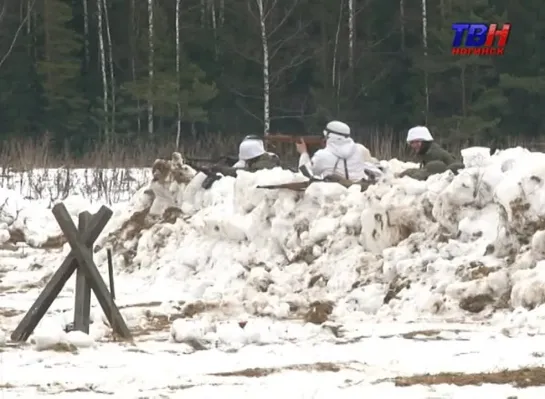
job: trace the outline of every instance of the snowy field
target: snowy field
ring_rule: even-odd
[[[280,169],[223,178],[207,191],[200,190],[201,174],[188,183],[195,171],[175,161],[166,163],[152,183],[152,170],[36,170],[29,172],[3,171],[0,177],[0,390],[2,398],[89,398],[94,397],[149,398],[277,397],[294,398],[477,398],[544,398],[545,390],[545,154],[514,148],[489,156],[488,149],[474,148],[463,151],[466,169],[456,176],[449,173],[432,177],[426,182],[395,178],[393,174],[414,165],[385,160],[386,178],[363,193],[328,183],[312,184],[304,193],[258,189],[257,185],[283,183],[304,178]],[[96,243],[94,258],[107,283],[106,248],[112,248],[116,273],[116,302],[134,336],[134,342],[122,342],[112,336],[107,320],[93,297],[93,321],[89,335],[63,331],[73,318],[74,277],[69,282],[27,344],[10,342],[10,334],[70,249],[51,213],[52,205],[62,200],[76,222],[80,211],[96,212],[101,205],[108,205],[115,213]]]

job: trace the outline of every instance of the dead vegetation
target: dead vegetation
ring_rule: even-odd
[[[0,293],[13,293],[26,292],[30,290],[44,287],[51,277],[53,273],[49,273],[45,275],[39,280],[32,282],[21,283],[21,284],[16,286],[12,285],[0,285]]]
[[[321,324],[327,321],[332,312],[334,307],[334,303],[330,301],[315,301],[310,304],[307,312],[304,316],[304,321],[308,323]]]
[[[221,377],[240,377],[257,378],[269,376],[269,375],[288,371],[317,372],[339,372],[342,368],[343,364],[338,364],[327,362],[317,362],[319,363],[291,365],[275,368],[250,368],[241,370],[225,372],[213,373],[209,374],[209,375]]]
[[[63,342],[59,342],[51,346],[45,347],[47,348],[41,348],[37,350],[40,351],[51,351],[63,353],[70,353],[74,354],[78,353],[78,350],[76,346],[70,343]]]
[[[447,384],[461,386],[491,384],[506,384],[521,388],[541,386],[545,386],[545,367],[529,367],[516,370],[505,370],[487,373],[463,373],[449,372],[434,374],[419,375],[404,377],[398,377],[393,380],[396,386],[404,387],[416,385],[434,385]]]
[[[492,304],[496,301],[494,299],[491,295],[485,294],[477,294],[479,295],[474,295],[462,298],[459,303],[459,307],[463,310],[467,311],[471,313],[479,313],[484,310],[487,306]]]
[[[405,289],[409,289],[411,285],[411,281],[405,277],[395,276],[395,278],[391,281],[389,285],[388,290],[383,300],[383,304],[388,304],[392,299],[396,298],[401,291]]]
[[[415,330],[417,331],[413,331],[401,334],[401,336],[405,339],[417,339],[417,337],[422,336],[426,337],[428,339],[432,339],[441,340],[441,337],[439,337],[442,331],[440,330]]]
[[[48,237],[45,242],[35,247],[41,249],[60,249],[68,242],[63,234],[59,234],[59,235]],[[24,243],[32,247],[33,247],[28,241],[27,243],[26,237],[23,231],[19,229],[13,229],[9,231],[10,233],[10,240],[6,243],[14,246],[15,250],[17,250],[16,244],[20,243]]]
[[[3,318],[9,318],[17,316],[23,313],[25,312],[17,309],[9,308],[4,308],[0,307],[0,317]]]
[[[462,282],[472,281],[486,277],[490,274],[499,270],[499,267],[489,267],[478,261],[473,261],[466,265],[459,265],[456,271],[455,274]]]
[[[208,312],[217,310],[226,311],[229,305],[210,302],[196,301],[197,302],[185,303],[181,303],[179,307],[179,312],[168,315],[164,314],[156,313],[149,309],[144,312],[145,319],[143,324],[133,329],[132,333],[135,337],[148,335],[153,333],[162,332],[168,332],[173,321],[184,318],[192,318],[197,315]],[[124,308],[132,307],[145,306],[150,304],[141,304],[137,305],[127,306]],[[155,305],[152,302],[150,306],[157,306],[161,304]]]

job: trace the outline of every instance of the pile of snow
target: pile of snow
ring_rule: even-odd
[[[543,272],[545,255],[545,155],[518,148],[502,151],[490,156],[488,149],[472,148],[462,152],[466,168],[457,175],[448,172],[421,182],[409,178],[395,179],[392,174],[412,166],[395,160],[383,163],[390,171],[387,178],[362,193],[356,188],[347,189],[337,184],[313,184],[303,194],[286,190],[264,190],[256,186],[302,180],[301,176],[282,169],[266,170],[255,173],[239,172],[238,178],[224,177],[207,190],[199,189],[204,175],[199,174],[189,183],[179,184],[169,180],[159,189],[166,193],[157,207],[152,190],[143,189],[133,198],[129,207],[112,222],[109,236],[101,238],[100,245],[113,244],[120,264],[125,262],[128,271],[139,271],[167,300],[200,301],[239,304],[250,314],[284,318],[309,309],[316,302],[333,303],[329,317],[338,320],[355,315],[389,317],[406,320],[437,315],[443,317],[463,317],[469,312],[487,314],[519,306],[531,309],[545,303],[545,276]]]
[[[67,333],[59,329],[55,330],[47,331],[42,330],[34,334],[29,338],[29,342],[32,344],[34,349],[39,351],[44,350],[73,351],[77,350],[79,348],[90,348],[95,346],[95,342],[91,336],[80,331],[72,331]]]
[[[413,165],[394,160],[382,163],[389,170],[384,179],[361,193],[358,187],[347,188],[331,183],[314,183],[304,192],[260,189],[256,186],[305,180],[302,176],[279,168],[251,173],[240,171],[237,178],[224,177],[206,191],[199,187],[205,175],[197,174],[179,158],[154,165],[154,179],[149,186],[141,188],[128,203],[116,210],[106,232],[97,242],[99,248],[113,246],[117,265],[145,280],[142,290],[159,296],[167,303],[203,303],[224,308],[233,308],[249,317],[266,315],[278,319],[300,317],[317,325],[328,320],[342,323],[355,318],[407,321],[428,318],[464,320],[470,317],[503,317],[514,308],[519,312],[536,311],[545,301],[545,154],[531,152],[522,148],[513,148],[490,155],[488,149],[470,148],[462,152],[466,168],[455,175],[450,172],[433,176],[424,182],[394,177],[395,173]],[[181,342],[199,340],[211,344],[235,333],[237,342],[252,342],[256,336],[231,324],[221,327],[215,324],[186,320],[173,326],[172,339]],[[43,242],[37,231],[42,227],[23,223],[25,235]],[[105,251],[101,250],[95,255],[98,265],[105,261]],[[22,220],[20,213],[13,221],[0,220],[10,226]],[[68,207],[75,215],[80,209],[73,203]]]
[[[127,201],[134,192],[149,182],[150,169],[124,168],[111,168],[107,169],[97,168],[90,169],[61,167],[63,168],[33,169],[18,171],[7,168],[0,169],[0,189],[9,190],[28,200],[38,200],[51,204],[56,201],[62,200],[71,195],[81,196],[91,201],[105,201],[110,204],[122,201]]]
[[[107,204],[115,209],[126,208],[124,204],[130,200],[138,190],[148,185],[151,172],[150,168],[142,169],[76,169],[60,168],[58,169],[40,169],[18,172],[4,169],[0,181],[0,246],[9,242],[13,244],[23,242],[33,247],[54,248],[62,247],[65,241],[59,228],[50,210],[57,202],[63,202],[76,223],[80,212],[87,211],[94,212],[103,204]]]

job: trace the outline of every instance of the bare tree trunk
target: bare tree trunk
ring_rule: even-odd
[[[180,10],[181,0],[176,0],[176,10],[175,14],[176,22],[175,20],[176,34],[176,65],[177,85],[178,93],[180,88]],[[181,104],[178,98],[177,107],[177,122],[176,145],[177,151],[180,147],[181,133]]]
[[[342,15],[344,6],[344,2],[345,1],[341,0],[340,5],[338,22],[335,37],[332,64],[332,87],[336,89],[337,81],[338,81],[337,70],[338,59],[337,59],[340,34],[342,22]]]
[[[466,66],[462,64],[460,68],[460,72],[461,92],[462,112],[462,116],[466,117],[467,115],[467,109],[466,88]]]
[[[43,2],[43,16],[44,38],[44,57],[45,61],[50,62],[51,59],[50,54],[50,41],[51,43],[50,33],[49,2],[45,0]],[[51,75],[50,68],[46,68],[46,81],[49,82],[51,81]],[[2,62],[0,62],[1,67]]]
[[[206,0],[200,0],[200,2],[201,10],[200,8],[201,14],[201,27],[203,27],[205,26],[206,18]]]
[[[213,0],[208,0],[210,5],[211,13],[212,26],[214,37],[214,52],[216,60],[218,59],[218,55],[217,36],[217,23],[216,10],[215,1]]]
[[[264,134],[268,134],[270,130],[270,79],[269,75],[270,71],[269,62],[269,49],[267,33],[266,20],[265,22],[266,16],[264,10],[263,0],[255,0],[257,4],[259,12],[259,18],[262,48],[263,62],[263,94],[264,98],[263,107]]]
[[[354,68],[354,58],[355,36],[355,9],[354,0],[349,0],[348,2],[349,14],[348,18],[349,38],[349,49],[348,62],[351,76],[353,76]]]
[[[153,99],[154,69],[154,44],[153,7],[153,0],[148,0],[148,44],[149,48],[148,67],[148,76],[149,80],[148,95],[148,134],[152,136],[154,132],[154,123],[153,118],[154,114]]]
[[[96,0],[97,8],[98,30],[99,54],[101,69],[103,92],[104,131],[104,139],[106,143],[109,143],[108,113],[108,90],[106,68],[105,52],[103,36],[103,21],[102,0]]]
[[[27,27],[26,32],[28,36],[29,34],[30,36],[32,23],[31,14],[33,6],[31,0],[27,0]]]
[[[81,0],[83,1],[84,23],[84,47],[85,67],[86,71],[88,70],[90,61],[89,37],[89,30],[88,7],[88,0]]]
[[[108,12],[108,7],[107,0],[103,0],[104,14],[106,21],[106,31],[108,44],[109,66],[110,81],[111,101],[111,128],[112,134],[115,134],[116,108],[116,87],[114,70],[113,51]]]
[[[136,59],[135,55],[137,38],[138,38],[139,32],[137,28],[136,17],[136,0],[131,0],[131,22],[129,30],[129,34],[131,50],[131,77],[133,82],[137,80],[136,69]],[[140,101],[141,100],[137,99],[137,132],[139,136],[142,130],[141,111],[141,106]]]
[[[405,29],[405,5],[404,0],[399,0],[400,12],[400,19],[401,39],[401,48],[403,52],[405,49],[405,36],[406,38]]]
[[[219,14],[220,26],[223,26],[224,22],[225,8],[225,0],[220,0],[220,9]]]
[[[0,67],[2,66],[9,56],[14,48],[20,33],[27,25],[27,20],[30,20],[31,13],[30,11],[34,6],[36,0],[33,0],[32,4],[29,5],[30,8],[28,14],[27,12],[25,16],[20,23],[8,48],[6,52],[0,59]],[[48,1],[44,0],[44,15],[45,37],[45,43],[44,47],[46,48],[46,59],[48,52],[47,48],[47,44],[49,41],[49,31],[46,23],[48,10],[47,6],[47,2]],[[6,9],[6,3],[4,3],[3,7],[0,13],[0,21],[3,17]]]
[[[427,57],[428,53],[427,27],[427,0],[422,0],[422,36],[424,52],[424,56]],[[428,73],[429,72],[425,71],[424,78],[424,85],[426,106],[425,113],[425,120],[426,124],[428,123],[429,107],[429,92],[428,77]]]
[[[27,22],[26,31],[27,36],[30,36],[32,32],[32,13],[31,0],[27,0],[26,19]],[[29,56],[32,56],[32,52],[33,44],[31,40],[29,40],[28,43],[28,50]]]

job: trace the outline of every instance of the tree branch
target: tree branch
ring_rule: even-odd
[[[6,53],[0,60],[0,69],[4,63],[7,59],[11,53],[14,47],[18,37],[21,31],[25,25],[28,19],[35,4],[36,0],[33,0],[33,1],[28,11],[25,16],[25,17],[21,22],[16,31],[13,39]],[[3,19],[5,12],[6,4],[7,2],[4,3],[4,7],[2,10],[2,14],[0,14],[0,20]]]

